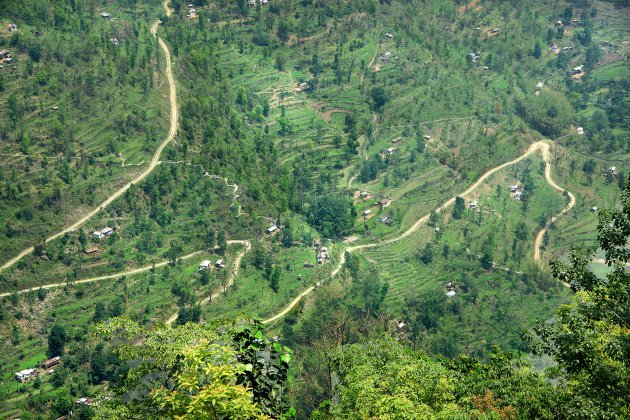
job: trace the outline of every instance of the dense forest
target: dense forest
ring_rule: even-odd
[[[630,416],[625,396],[629,387],[628,240],[630,236],[629,13],[628,1],[348,0],[123,0],[5,0],[0,13],[0,340],[6,360],[0,371],[0,416],[4,418],[487,418],[624,418]]]

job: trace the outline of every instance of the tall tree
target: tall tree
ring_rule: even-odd
[[[63,355],[65,345],[68,338],[65,328],[59,325],[54,325],[51,330],[48,337],[48,348],[47,355],[50,357],[60,356]]]
[[[568,285],[576,292],[570,304],[562,306],[551,320],[537,323],[530,338],[533,348],[538,354],[551,354],[558,364],[557,376],[565,383],[570,395],[569,408],[571,417],[612,418],[630,418],[630,407],[627,403],[627,392],[630,387],[630,273],[626,265],[630,262],[630,249],[627,242],[630,237],[630,187],[626,187],[622,193],[620,209],[605,210],[599,211],[598,241],[605,254],[605,262],[612,270],[604,277],[599,277],[589,269],[590,255],[578,250],[572,252],[568,266],[555,259],[551,264],[553,276]]]

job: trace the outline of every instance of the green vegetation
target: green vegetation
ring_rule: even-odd
[[[6,361],[0,370],[0,418],[55,418],[73,410],[75,418],[150,417],[249,417],[547,418],[628,416],[622,393],[628,387],[626,289],[626,211],[630,151],[627,2],[585,0],[526,2],[423,0],[298,1],[274,0],[251,7],[246,0],[184,0],[66,1],[8,1],[0,11],[0,300],[0,341]],[[30,381],[17,382],[13,375],[59,354],[64,363]],[[273,317],[268,340],[258,322],[241,323],[252,316]],[[170,85],[171,65],[178,112],[171,114]],[[78,228],[45,241],[91,212]],[[169,115],[177,115],[177,131],[169,141]],[[119,195],[112,195],[148,169],[146,176]],[[99,401],[97,405],[75,404],[81,397]],[[101,237],[92,233],[106,228],[114,232]],[[295,381],[288,382],[289,360]]]

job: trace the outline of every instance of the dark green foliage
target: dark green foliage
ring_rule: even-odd
[[[332,238],[343,235],[351,229],[357,216],[356,211],[351,201],[342,197],[331,195],[326,195],[313,200],[308,211],[308,221],[314,227],[325,237]]]
[[[199,323],[201,319],[201,309],[200,305],[193,305],[189,307],[182,307],[179,309],[178,316],[175,322],[175,325],[182,325],[188,322]]]
[[[291,349],[280,344],[277,339],[269,340],[264,335],[264,326],[260,321],[253,319],[246,323],[237,323],[231,333],[237,355],[237,361],[247,367],[242,372],[237,383],[246,386],[252,390],[254,402],[261,407],[264,413],[277,418],[284,414],[292,413],[293,409],[288,404],[284,393],[289,380],[289,369],[292,358],[292,353]]]
[[[387,91],[382,87],[379,86],[372,88],[370,92],[371,94],[374,110],[380,111],[384,105],[388,102],[389,98]]]
[[[462,218],[464,214],[466,209],[465,205],[465,201],[462,197],[458,196],[457,196],[455,200],[455,202],[452,214],[453,219],[458,220]]]
[[[630,415],[627,403],[627,390],[630,385],[630,334],[628,328],[630,324],[630,274],[625,266],[630,260],[630,252],[626,246],[630,233],[630,187],[623,189],[620,209],[603,210],[599,212],[598,235],[599,246],[604,250],[606,262],[613,270],[602,279],[589,270],[590,255],[580,251],[574,251],[570,257],[570,266],[556,260],[552,261],[552,272],[557,279],[569,284],[576,294],[571,303],[560,308],[554,318],[546,322],[538,322],[529,339],[536,353],[551,354],[559,365],[557,376],[567,381],[566,386],[569,392],[568,406],[571,417],[623,418]]]
[[[47,354],[49,357],[62,356],[64,352],[65,345],[69,338],[67,334],[66,329],[62,326],[58,325],[54,325],[51,330],[48,337],[48,347]]]
[[[573,114],[573,110],[571,106],[564,96],[557,92],[550,91],[538,96],[533,95],[525,98],[520,98],[516,99],[516,109],[533,128],[539,131],[544,135],[552,137],[558,137],[570,124]]]

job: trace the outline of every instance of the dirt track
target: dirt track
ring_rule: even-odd
[[[483,174],[480,178],[463,192],[449,199],[438,208],[435,212],[439,213],[454,203],[457,196],[464,196],[469,194],[480,185],[489,177],[498,171],[521,161],[537,151],[540,151],[546,164],[545,173],[545,177],[547,181],[553,188],[564,192],[565,190],[558,186],[553,180],[551,176],[551,165],[549,151],[550,146],[547,142],[539,141],[530,146],[526,152],[514,160],[507,162],[492,169]],[[340,260],[335,268],[328,277],[331,278],[338,274],[345,262],[345,252],[352,252],[394,243],[410,235],[421,227],[429,218],[431,214],[427,214],[418,219],[410,228],[401,234],[392,238],[378,242],[348,247],[341,254]],[[304,297],[311,293],[316,287],[320,286],[322,282],[320,281],[304,291],[290,303],[287,307],[277,314],[263,321],[264,324],[273,322],[283,317],[291,311],[300,301]],[[544,233],[547,228],[544,228],[538,235],[534,244],[534,259],[540,262],[540,246]],[[569,192],[567,192],[570,198],[569,204],[557,215],[552,218],[549,223],[553,223],[559,217],[570,210],[575,205],[575,197]]]
[[[244,247],[243,251],[235,258],[233,267],[227,283],[222,289],[226,290],[227,288],[231,287],[235,280],[238,274],[241,264],[242,259],[245,255],[251,249],[251,245],[250,241],[244,240],[235,240],[227,242],[230,244],[242,244]],[[208,303],[221,296],[223,290],[218,290],[207,297],[200,302],[200,305],[204,305]],[[164,322],[168,325],[172,324],[178,317],[178,313],[174,313]]]
[[[165,147],[171,142],[177,131],[178,112],[175,80],[172,72],[170,51],[162,39],[158,37],[159,43],[166,57],[166,73],[169,85],[169,97],[171,109],[170,126],[168,135],[156,150],[147,169],[134,179],[115,192],[97,207],[70,226],[55,234],[45,239],[45,243],[51,241],[69,232],[73,231],[93,217],[102,209],[106,207],[123,194],[134,184],[138,183],[145,179],[159,164],[160,156]],[[33,252],[35,247],[31,246],[3,264],[0,270],[4,270],[12,266],[25,256]],[[157,29],[160,22],[156,21],[151,28],[151,33],[157,37]],[[167,12],[167,16],[171,16],[171,10],[168,6],[169,0],[166,0],[163,5]]]

